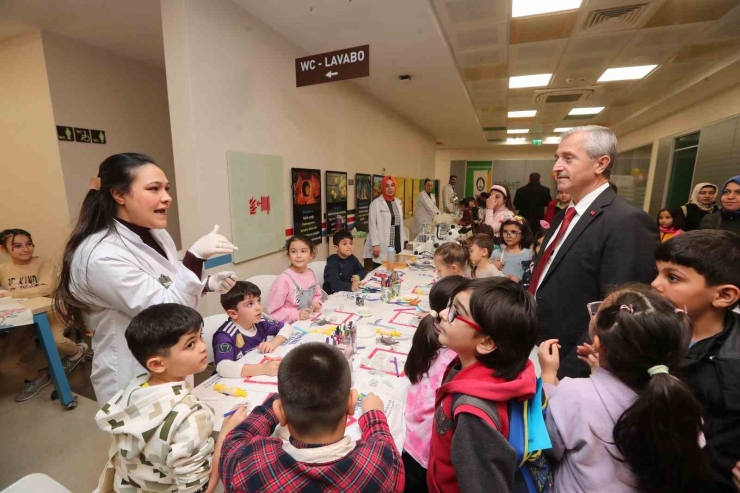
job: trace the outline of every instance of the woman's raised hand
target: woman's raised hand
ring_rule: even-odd
[[[192,253],[196,256],[202,259],[207,259],[216,255],[234,253],[232,252],[239,249],[224,236],[218,233],[219,231],[219,226],[215,224],[213,231],[197,240],[189,250]]]

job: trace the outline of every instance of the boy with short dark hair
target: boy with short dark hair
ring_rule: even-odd
[[[133,318],[125,333],[128,345],[135,359],[150,372],[136,377],[100,409],[95,418],[99,428],[112,435],[114,452],[100,478],[99,491],[124,491],[128,492],[157,491],[197,493],[214,491],[218,482],[218,471],[212,464],[212,459],[217,464],[222,435],[215,446],[212,436],[214,417],[213,411],[194,396],[185,380],[186,376],[203,371],[207,364],[207,350],[202,338],[202,317],[195,309],[173,303],[150,306]]]
[[[324,272],[324,281],[323,288],[326,293],[331,294],[342,291],[350,291],[355,292],[360,290],[360,281],[365,277],[367,273],[357,257],[353,255],[353,236],[348,230],[339,230],[334,234],[333,239],[334,248],[336,253],[328,257]]]
[[[538,337],[538,314],[535,299],[518,285],[504,277],[469,280],[461,286],[451,300],[450,306],[440,313],[439,343],[456,352],[458,357],[449,364],[441,386],[436,392],[435,413],[427,475],[427,485],[431,493],[453,493],[468,491],[512,491],[517,473],[517,451],[508,440],[510,420],[509,403],[531,399],[537,391],[536,376],[529,355]]]
[[[381,399],[372,393],[362,399],[362,416],[359,421],[363,440],[356,442],[344,435],[348,416],[353,415],[358,399],[357,391],[351,388],[351,372],[347,360],[337,348],[321,343],[306,343],[295,348],[282,360],[278,375],[278,394],[272,394],[229,434],[223,445],[219,466],[227,492],[259,491],[385,492],[404,491],[404,468],[386,420]],[[272,435],[278,423],[290,431],[290,441],[286,442]]]
[[[214,334],[212,341],[213,353],[217,371],[224,378],[242,378],[250,376],[263,375],[275,376],[280,363],[279,359],[269,359],[265,364],[242,364],[237,361],[255,347],[263,353],[271,353],[293,335],[295,329],[290,325],[276,320],[264,314],[261,307],[261,292],[258,286],[248,281],[237,281],[232,289],[220,296],[221,304],[229,318]],[[269,341],[265,340],[270,336],[274,337]]]
[[[740,324],[740,314],[732,311],[740,299],[740,235],[724,230],[693,230],[679,235],[659,245],[655,254],[658,275],[651,285],[654,290],[674,303],[678,308],[686,311],[692,322],[692,338],[689,351],[682,365],[688,383],[703,406],[705,446],[711,464],[714,482],[706,491],[733,492],[732,469],[740,459],[740,391]]]

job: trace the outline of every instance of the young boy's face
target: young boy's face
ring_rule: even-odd
[[[227,315],[239,325],[247,330],[262,319],[261,302],[261,298],[259,297],[245,296],[244,299],[237,304],[236,310],[227,310]]]
[[[464,291],[457,294],[453,301],[457,314],[453,322],[449,323],[449,309],[443,310],[440,314],[439,334],[438,338],[440,343],[454,351],[460,355],[469,357],[475,355],[476,349],[481,339],[481,334],[463,321],[460,317],[470,321],[473,321],[469,311],[470,291]]]
[[[675,304],[678,308],[687,310],[689,318],[700,315],[712,306],[712,302],[715,296],[715,291],[707,286],[704,277],[692,268],[668,262],[657,261],[656,266],[659,274],[651,284],[652,289]]]
[[[170,348],[169,355],[165,357],[161,356],[165,370],[170,377],[184,378],[188,376],[205,370],[208,362],[207,347],[202,337],[202,329],[198,327],[198,330],[187,333],[180,337],[177,343]]]
[[[347,258],[353,254],[353,239],[347,238],[343,238],[339,243],[339,244],[334,246],[336,253],[342,258]]]
[[[487,258],[489,257],[487,248],[480,248],[477,244],[473,243],[469,246],[470,259],[471,263],[477,265],[483,258]]]

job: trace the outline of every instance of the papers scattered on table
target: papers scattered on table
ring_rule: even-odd
[[[376,370],[390,375],[403,377],[405,374],[403,370],[408,354],[387,349],[379,348],[375,348],[368,357],[363,357],[360,368],[368,370]]]

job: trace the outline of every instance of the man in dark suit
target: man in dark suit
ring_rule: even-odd
[[[534,172],[530,174],[528,184],[518,189],[515,195],[514,201],[514,205],[520,215],[524,217],[532,230],[535,234],[540,228],[540,222],[544,217],[544,213],[545,207],[552,201],[550,189],[540,184],[541,177],[539,173]]]
[[[558,188],[571,194],[572,201],[568,208],[557,213],[543,243],[544,250],[535,267],[529,289],[535,296],[540,309],[540,340],[559,339],[561,364],[557,377],[589,376],[589,367],[577,358],[576,346],[588,340],[589,314],[586,307],[587,303],[602,300],[614,286],[631,282],[650,283],[655,276],[653,254],[659,243],[659,233],[656,223],[647,213],[633,206],[617,195],[608,184],[616,153],[617,139],[611,130],[597,125],[573,128],[564,134],[555,155],[557,160],[553,169],[557,176]]]

